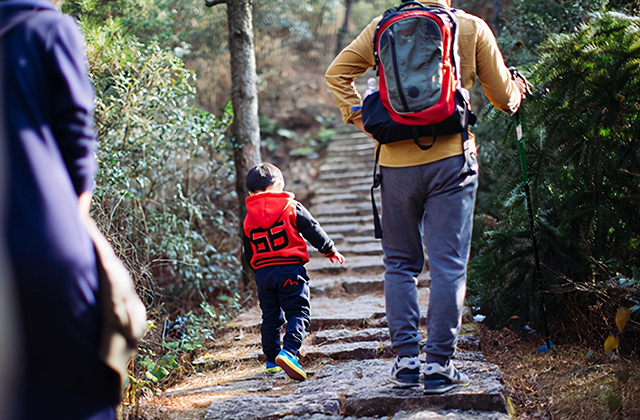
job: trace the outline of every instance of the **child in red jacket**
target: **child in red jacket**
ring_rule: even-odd
[[[247,213],[243,227],[243,246],[246,259],[254,270],[262,316],[261,334],[263,351],[266,356],[266,369],[268,373],[274,373],[282,368],[291,379],[302,380],[307,378],[306,371],[299,365],[297,354],[310,321],[310,295],[308,283],[309,278],[303,265],[309,261],[305,239],[332,262],[344,263],[344,258],[336,249],[332,241],[303,205],[294,200],[294,194],[284,191],[284,181],[281,171],[272,164],[264,163],[250,169],[245,182],[250,195],[246,200]],[[280,332],[286,320],[287,325],[282,348]]]

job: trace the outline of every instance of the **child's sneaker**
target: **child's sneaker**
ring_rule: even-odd
[[[449,360],[445,366],[443,366],[437,363],[425,363],[423,366],[423,374],[424,394],[438,394],[446,392],[458,386],[469,386],[469,379],[467,375],[458,371]]]
[[[286,350],[282,349],[276,358],[276,364],[281,367],[290,378],[301,381],[307,379],[307,374],[301,366],[298,361],[298,357],[294,356]]]
[[[403,388],[408,388],[420,386],[420,363],[418,357],[402,357],[398,356],[394,362],[388,380],[398,387]]]
[[[275,363],[267,361],[266,363],[265,372],[270,375],[276,374],[277,373],[281,371],[282,369]]]

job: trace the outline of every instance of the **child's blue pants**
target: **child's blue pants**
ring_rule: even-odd
[[[293,355],[296,355],[301,345],[310,322],[310,294],[308,282],[309,278],[304,267],[300,265],[266,266],[255,271],[255,276],[262,315],[261,335],[263,351],[268,361],[273,363],[281,348],[281,337],[280,332],[286,320],[287,324],[282,347]]]

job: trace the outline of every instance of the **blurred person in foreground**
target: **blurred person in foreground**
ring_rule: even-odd
[[[135,294],[130,277],[89,215],[96,165],[95,152],[97,144],[93,124],[94,95],[89,79],[83,38],[73,18],[61,14],[48,0],[0,0],[0,38],[3,44],[2,70],[4,74],[2,102],[5,122],[8,184],[8,203],[4,225],[9,258],[18,297],[18,315],[22,323],[23,367],[18,419],[115,420],[115,406],[120,399],[123,369],[113,368],[108,354],[113,348],[113,332],[117,332],[119,345],[129,348],[136,345],[133,336],[140,336],[140,302]],[[130,302],[114,309],[113,291],[124,293],[119,302]],[[131,307],[138,316],[131,318]],[[132,326],[138,330],[130,335]]]

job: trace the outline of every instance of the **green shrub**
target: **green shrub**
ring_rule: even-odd
[[[552,36],[540,49],[541,59],[531,69],[534,79],[549,88],[550,92],[544,100],[527,99],[523,110],[534,207],[536,213],[541,259],[546,285],[557,292],[556,298],[565,299],[565,294],[580,290],[593,292],[591,297],[601,296],[606,286],[632,283],[640,263],[640,124],[640,19],[614,13],[598,14],[590,21],[569,34]],[[490,188],[497,194],[491,208],[485,204],[477,225],[480,240],[471,264],[470,288],[495,324],[504,325],[513,314],[525,319],[537,318],[538,310],[528,218],[524,204],[513,119],[493,113],[493,122],[503,127],[506,139],[501,144],[502,153],[489,165]],[[622,299],[633,300],[638,298],[627,294]]]

